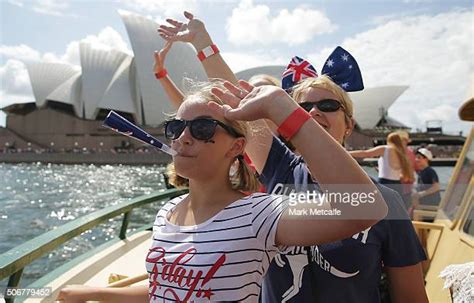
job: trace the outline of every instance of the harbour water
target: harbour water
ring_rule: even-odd
[[[132,198],[165,188],[163,177],[164,166],[88,165],[36,164],[0,164],[0,174],[2,180],[0,185],[0,254],[60,225],[102,208],[120,203]],[[99,226],[64,244],[54,251],[26,267],[20,286],[26,286],[46,273],[77,256],[117,236],[122,217],[117,218]],[[152,222],[160,205],[155,204],[146,206],[132,212],[130,230]],[[454,167],[435,167],[440,178],[441,186],[445,188]],[[376,176],[376,170],[371,167],[364,167],[371,176]],[[0,286],[6,285],[7,280],[2,280]]]
[[[163,177],[164,166],[86,165],[35,164],[0,164],[0,174],[2,178],[0,189],[0,254],[37,236],[54,228],[84,215],[108,206],[114,205],[135,197],[165,188]],[[54,251],[26,267],[22,278],[21,285],[26,286],[36,279],[69,260],[117,236],[119,232],[122,216],[103,224],[64,244]],[[132,212],[129,228],[131,230],[153,221],[159,206],[155,204],[140,208]],[[0,282],[2,286],[7,285],[5,280]]]

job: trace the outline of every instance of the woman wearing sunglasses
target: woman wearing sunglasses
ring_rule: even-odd
[[[185,98],[178,110],[175,118],[165,123],[165,136],[171,140],[171,146],[178,154],[172,158],[176,173],[189,181],[189,194],[173,199],[160,209],[155,220],[151,247],[146,257],[146,267],[149,273],[149,288],[107,289],[91,288],[89,294],[78,298],[74,289],[68,289],[60,295],[62,299],[78,302],[97,299],[116,302],[145,301],[156,302],[168,301],[187,302],[229,301],[244,302],[258,302],[263,278],[272,260],[279,250],[283,250],[292,245],[308,245],[329,242],[347,237],[374,224],[386,215],[386,204],[368,177],[342,148],[323,132],[319,144],[330,150],[332,155],[348,172],[348,176],[336,178],[366,185],[368,191],[374,191],[374,201],[361,206],[361,213],[351,221],[337,218],[328,221],[317,215],[296,216],[286,211],[289,201],[287,197],[260,193],[246,195],[241,192],[255,190],[256,180],[242,159],[246,143],[247,128],[246,123],[239,120],[268,119],[281,126],[288,114],[299,109],[292,99],[279,94],[282,89],[254,91],[236,110],[231,110],[210,92],[224,91],[224,87],[213,84],[205,87]],[[294,132],[295,145],[307,159],[309,167],[319,170],[324,155],[314,152],[315,144],[307,144],[308,137],[321,130],[317,123],[310,119]],[[350,205],[330,204],[311,207],[323,211],[333,211],[332,207],[336,207],[343,213],[351,209]],[[268,98],[284,98],[278,102],[282,107],[277,111],[268,111],[261,105],[268,102]],[[231,167],[237,162],[239,166],[234,174],[230,174]],[[302,210],[308,207],[302,203],[295,207]],[[226,119],[222,113],[232,116],[232,120]]]
[[[271,264],[262,289],[262,302],[377,302],[381,300],[379,289],[382,269],[386,272],[389,280],[392,302],[427,302],[420,262],[426,258],[398,195],[385,187],[377,184],[389,207],[389,217],[363,232],[338,242],[309,247],[299,247],[281,254]],[[334,182],[333,177],[348,173],[324,146],[316,144],[313,152],[327,155],[319,160],[323,162],[318,166],[319,171],[312,169],[306,156],[298,157],[268,131],[262,121],[253,121],[251,126],[259,132],[252,132],[248,140],[246,151],[262,176],[261,180],[269,192],[282,191],[281,184],[293,185],[297,189],[303,189],[317,182],[321,184]],[[354,126],[352,102],[347,94],[329,78],[325,77],[305,79],[293,91],[293,99],[300,104],[332,139],[341,145],[351,133]],[[232,107],[238,107],[242,98],[253,92],[254,88],[246,83],[241,83],[241,87],[236,87],[237,79],[219,53],[202,21],[195,19],[192,14],[185,12],[186,23],[168,19],[169,24],[160,26],[159,33],[164,40],[190,42],[200,55],[214,44],[212,55],[201,60],[209,78],[221,78],[230,81],[226,86],[228,91],[214,92]],[[320,143],[322,133],[318,130],[313,132],[307,139],[307,143]],[[278,105],[269,100],[265,106],[278,110]]]

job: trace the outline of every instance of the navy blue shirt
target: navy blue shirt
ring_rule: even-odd
[[[429,166],[424,169],[418,172],[418,182],[417,191],[422,191],[426,190],[431,187],[435,183],[439,183],[439,179],[436,171],[431,167]],[[439,205],[440,199],[441,201],[441,196],[439,191],[434,193],[420,198],[420,203],[426,205],[435,205],[433,206]]]
[[[384,198],[388,206],[388,213],[387,217],[368,229],[354,235],[350,238],[327,244],[309,247],[294,247],[284,253],[278,255],[272,262],[267,273],[263,284],[261,302],[362,302],[367,303],[380,302],[379,287],[383,265],[391,267],[400,267],[414,265],[426,259],[425,253],[419,242],[399,195],[394,191],[374,181]],[[317,186],[311,177],[308,169],[302,158],[293,154],[279,139],[274,138],[265,167],[260,177],[268,192],[273,192],[277,194],[288,194],[293,190],[300,191],[311,190]]]

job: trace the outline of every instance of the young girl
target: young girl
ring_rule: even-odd
[[[282,90],[277,88],[273,91],[261,90],[249,95],[238,109],[229,110],[211,92],[212,84],[187,97],[179,108],[175,119],[167,122],[165,128],[166,136],[172,140],[171,146],[179,153],[173,158],[176,173],[189,180],[189,194],[171,200],[159,211],[155,221],[152,245],[146,257],[146,267],[149,273],[149,288],[133,287],[122,289],[90,288],[65,288],[58,297],[68,302],[82,302],[88,300],[98,300],[118,302],[161,302],[169,300],[182,302],[225,301],[257,302],[264,275],[274,256],[286,246],[318,244],[345,238],[370,226],[385,216],[387,209],[385,202],[367,176],[341,146],[333,143],[330,137],[322,137],[320,143],[331,147],[334,160],[346,165],[346,174],[350,175],[360,184],[365,184],[376,193],[374,203],[361,205],[362,217],[351,220],[338,219],[322,220],[316,216],[293,216],[285,211],[287,198],[259,193],[246,195],[241,192],[254,189],[254,180],[242,158],[246,142],[246,123],[239,121],[266,118],[279,125],[299,106]],[[302,154],[307,157],[310,167],[317,167],[318,157],[312,144],[302,144],[319,126],[310,118],[295,134],[295,143]],[[270,111],[261,105],[275,99],[280,105],[280,110]],[[229,177],[229,173],[236,160],[239,165],[234,177]],[[343,213],[352,210],[351,205],[336,205]],[[228,116],[240,117],[231,121],[218,114],[224,110]]]

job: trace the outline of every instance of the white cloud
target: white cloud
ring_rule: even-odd
[[[420,117],[425,120],[441,120],[448,121],[450,120],[457,115],[457,110],[454,106],[446,104],[444,104],[432,108],[428,108],[424,111],[419,114]]]
[[[44,14],[53,16],[64,17],[77,17],[77,15],[67,12],[70,7],[69,3],[67,1],[57,0],[37,0],[33,1],[23,0],[8,0],[8,3],[15,5],[19,7],[23,7],[31,9],[36,12],[40,14]]]
[[[27,61],[36,61],[41,59],[41,56],[39,52],[24,44],[20,44],[22,45],[15,46],[11,46],[1,45],[0,48],[0,53],[3,57],[8,58]]]
[[[73,41],[68,44],[65,54],[59,57],[59,61],[60,61],[76,65],[80,65],[79,44],[82,42],[91,43],[95,48],[112,49],[124,52],[132,56],[132,52],[129,48],[128,45],[122,37],[117,31],[110,27],[106,27],[97,35],[90,35],[85,38],[78,41]]]
[[[19,61],[14,59],[10,59],[4,65],[0,67],[0,77],[1,81],[0,98],[0,107],[2,107],[12,103],[19,103],[34,100],[32,90],[27,71],[23,63]]]
[[[7,2],[11,4],[19,7],[23,7],[24,5],[24,3],[20,0],[7,0]]]
[[[336,26],[327,18],[323,12],[304,6],[300,6],[291,11],[283,9],[276,13],[272,14],[270,6],[264,5],[254,5],[252,0],[242,0],[239,4],[237,8],[233,9],[232,14],[227,20],[226,29],[229,41],[236,45],[240,45],[261,44],[266,45],[274,43],[285,43],[291,45],[298,45],[309,41],[317,35],[330,33],[336,29]]]
[[[183,18],[183,13],[185,10],[194,13],[198,13],[198,4],[197,0],[132,0],[119,0],[119,2],[123,3],[125,7],[132,9],[140,13],[145,14],[159,15],[158,20],[163,20],[166,18]]]
[[[56,16],[63,16],[65,15],[65,11],[69,8],[69,4],[68,3],[64,1],[52,0],[37,0],[35,4],[33,6],[33,10],[39,13],[44,14]]]
[[[13,59],[9,59],[4,66],[0,67],[0,75],[2,86],[2,92],[4,87],[8,87],[9,94],[18,95],[27,95],[31,92],[31,88],[28,75],[23,63]]]
[[[354,37],[343,41],[342,46],[352,53],[359,63],[366,87],[407,84],[411,86],[388,111],[390,115],[409,125],[419,128],[424,128],[426,120],[437,119],[443,120],[447,130],[458,131],[455,125],[461,125],[457,116],[457,109],[463,101],[474,73],[474,47],[472,43],[474,37],[474,33],[472,25],[473,13],[469,11],[453,11],[432,16],[424,15],[413,17],[403,17],[397,20],[392,20],[371,30],[358,34]],[[319,70],[332,49],[325,49],[316,54],[311,54],[307,57]]]

